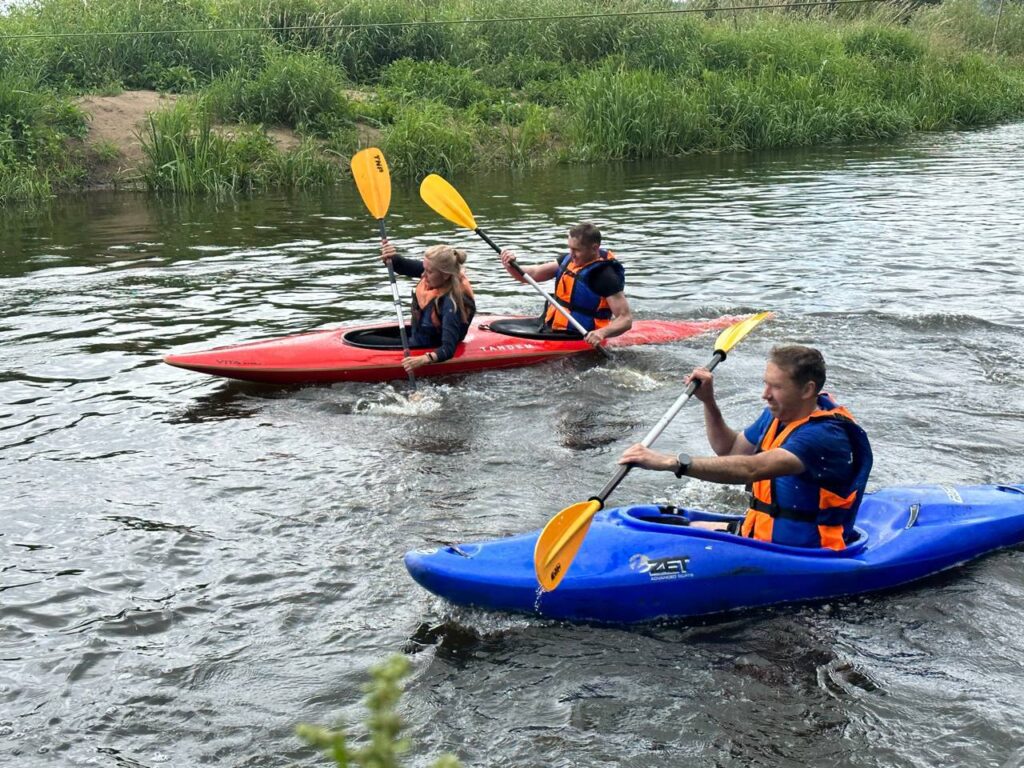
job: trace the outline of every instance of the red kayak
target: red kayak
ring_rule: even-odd
[[[207,374],[248,381],[282,384],[353,382],[379,382],[407,378],[401,364],[403,353],[397,325],[376,324],[326,330],[166,356],[163,361],[171,365]],[[522,366],[595,351],[575,333],[540,332],[538,318],[484,316],[475,318],[467,335],[450,360],[416,369],[417,378]],[[710,320],[690,321],[635,321],[630,331],[607,341],[609,347],[664,343],[680,340],[731,325],[738,318],[728,316]]]

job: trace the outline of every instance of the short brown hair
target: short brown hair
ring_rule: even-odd
[[[587,222],[582,222],[571,227],[568,233],[569,237],[579,240],[582,245],[587,246],[600,245],[602,241],[602,235],[600,231],[594,224]]]
[[[780,368],[784,369],[797,385],[803,387],[808,381],[814,381],[816,388],[816,392],[821,392],[826,380],[826,366],[822,355],[817,349],[801,345],[775,346],[770,353],[769,360]]]

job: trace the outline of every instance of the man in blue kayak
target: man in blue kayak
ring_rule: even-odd
[[[700,381],[694,395],[703,403],[707,437],[716,457],[691,457],[685,453],[670,456],[636,444],[624,451],[619,462],[722,484],[746,484],[750,494],[749,507],[738,533],[760,540],[800,547],[820,547],[841,550],[856,537],[853,526],[874,458],[866,434],[845,407],[839,406],[822,390],[827,373],[820,351],[803,345],[774,347],[765,368],[763,398],[767,405],[760,417],[743,431],[732,430],[726,423],[716,402],[711,371],[698,367],[687,379]]]
[[[555,278],[555,300],[567,309],[586,331],[585,340],[596,348],[605,339],[623,334],[632,327],[632,317],[630,307],[624,293],[625,279],[623,267],[611,251],[601,247],[602,235],[598,228],[589,222],[574,225],[568,232],[568,252],[555,261],[520,268],[538,283]],[[565,332],[574,330],[564,315],[548,304],[545,311],[544,327],[550,331]],[[512,251],[504,250],[501,254],[502,263],[511,275],[520,282],[527,282],[511,266],[516,257]]]

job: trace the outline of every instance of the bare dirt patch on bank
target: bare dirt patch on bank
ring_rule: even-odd
[[[88,133],[82,142],[88,174],[85,184],[86,188],[133,188],[141,185],[141,168],[145,160],[140,134],[144,131],[147,115],[170,108],[181,96],[139,89],[110,96],[90,95],[77,100],[77,105],[88,115]],[[287,151],[298,146],[301,140],[291,128],[271,127],[264,130],[280,150]]]
[[[172,94],[163,94],[153,91],[126,91],[117,95],[109,96],[90,95],[80,99],[77,104],[87,114],[89,130],[84,142],[88,173],[87,186],[94,188],[138,185],[144,155],[139,135],[142,131],[148,114],[160,111],[174,104],[178,97]]]

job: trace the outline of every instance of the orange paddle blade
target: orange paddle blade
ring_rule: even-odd
[[[374,218],[383,219],[387,215],[391,198],[391,186],[389,170],[383,154],[378,148],[372,147],[361,150],[352,157],[350,165],[357,188],[366,206]]]
[[[535,546],[534,557],[535,574],[543,590],[548,591],[555,589],[564,576],[582,543],[593,517],[602,507],[601,501],[592,500],[585,502],[580,502],[564,509],[549,521],[542,531]]]

